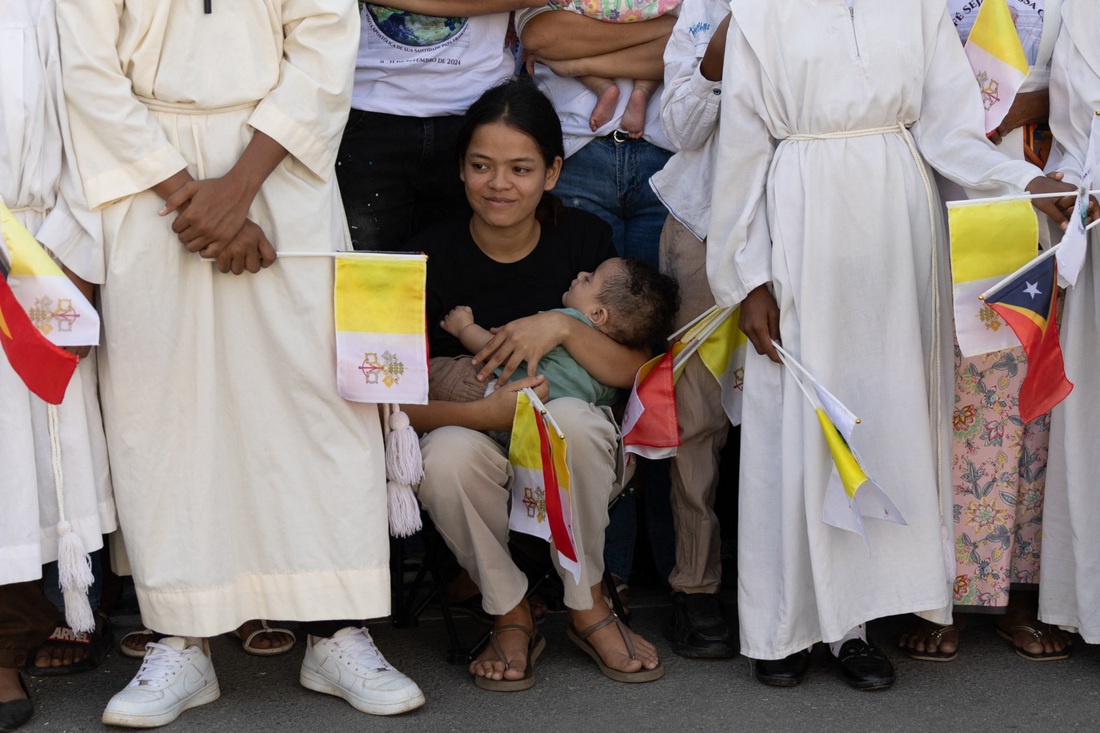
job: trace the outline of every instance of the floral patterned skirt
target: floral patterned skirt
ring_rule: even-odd
[[[953,417],[954,436],[952,474],[957,575],[954,586],[955,610],[994,611],[1007,605],[1011,585],[1038,585],[1042,527],[1041,523],[1050,421],[1049,413],[1025,425],[1019,416],[1018,391],[1028,369],[1022,347],[964,359],[955,346],[955,397]]]

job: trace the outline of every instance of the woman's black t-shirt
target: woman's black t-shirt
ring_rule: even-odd
[[[454,307],[464,305],[472,308],[475,322],[485,328],[505,325],[510,321],[563,306],[561,299],[578,273],[595,270],[603,261],[616,256],[611,240],[611,228],[597,216],[577,209],[562,208],[555,227],[543,226],[538,244],[525,258],[513,263],[497,263],[479,249],[469,231],[470,214],[465,214],[442,222],[413,237],[409,248],[427,253],[427,323],[431,356],[457,356],[467,353],[458,340],[443,331],[438,322]]]

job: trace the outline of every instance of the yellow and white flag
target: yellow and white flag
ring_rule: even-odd
[[[60,347],[97,345],[99,341],[100,319],[93,306],[38,242],[15,218],[8,208],[0,200],[0,226],[6,246],[6,266],[11,269],[6,280],[16,299],[26,312],[34,326],[53,344]]]
[[[1029,66],[1009,9],[1006,0],[986,0],[982,4],[965,46],[965,51],[980,88],[986,113],[985,118],[986,132],[990,133],[998,127],[1008,112],[1019,89],[1028,75]]]
[[[337,356],[337,382],[340,395],[350,401],[377,403],[425,404],[428,400],[428,354],[426,334],[426,256],[421,254],[350,253],[336,258],[334,302]]]
[[[858,417],[828,390],[779,344],[772,341],[790,375],[795,381],[806,399],[814,409],[833,460],[835,469],[827,486],[822,509],[822,521],[831,526],[858,534],[862,537],[869,555],[871,551],[870,539],[863,522],[863,517],[883,520],[902,525],[908,524],[890,496],[862,469],[861,461],[851,445],[854,429],[860,422]],[[804,383],[809,382],[813,389],[814,397]]]
[[[1038,247],[1038,226],[1035,212],[1029,200],[992,202],[955,201],[947,204],[949,225],[956,333],[961,353],[967,357],[1017,346],[1019,342],[1014,333],[995,312],[979,299],[980,295],[1034,258]]]
[[[723,407],[733,425],[740,425],[745,360],[748,338],[739,328],[739,307],[720,308],[713,306],[670,338],[677,338],[672,347],[674,357],[674,379],[678,380],[689,358],[696,352],[706,367],[718,382],[721,389]]]
[[[732,425],[740,425],[743,393],[744,371],[748,338],[738,327],[739,317],[739,308],[734,308],[717,329],[699,346],[698,351],[701,360],[720,385],[723,407]]]
[[[514,469],[511,486],[512,502],[508,528],[552,542],[557,552],[560,565],[572,574],[575,582],[580,583],[580,551],[572,533],[571,482],[566,460],[567,446],[564,436],[534,392],[527,388],[518,392],[508,458]]]

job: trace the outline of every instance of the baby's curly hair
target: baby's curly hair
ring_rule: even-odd
[[[662,341],[673,331],[674,319],[680,304],[679,286],[674,279],[661,273],[646,261],[635,258],[622,258],[617,272],[607,279],[598,297],[609,313],[608,324],[604,329],[608,336],[621,344],[634,348],[650,348]]]

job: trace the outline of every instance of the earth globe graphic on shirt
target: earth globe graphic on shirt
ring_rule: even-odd
[[[405,46],[420,48],[438,45],[458,35],[468,23],[468,17],[442,17],[421,15],[383,6],[366,3],[364,8],[380,32],[392,41]]]

